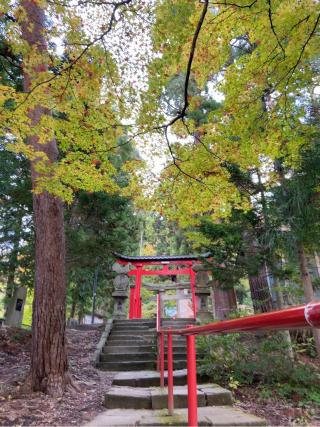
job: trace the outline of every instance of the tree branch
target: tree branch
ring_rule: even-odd
[[[172,125],[177,121],[185,116],[187,110],[189,105],[188,96],[188,91],[192,65],[196,48],[198,38],[205,18],[208,9],[208,5],[209,1],[205,0],[201,15],[198,22],[193,38],[190,51],[187,67],[186,74],[184,89],[184,104],[182,109],[179,114],[170,121],[167,126],[168,127]]]
[[[232,6],[240,8],[250,8],[259,0],[253,0],[252,2],[246,5],[240,5],[236,3],[230,3],[225,1],[223,2],[210,2],[210,5],[217,5],[228,6]]]
[[[276,39],[278,44],[282,51],[284,59],[286,55],[285,52],[285,51],[275,30],[275,27],[273,22],[272,11],[271,0],[267,0],[268,6],[268,15],[271,28],[272,31]]]

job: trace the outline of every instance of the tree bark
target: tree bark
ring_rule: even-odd
[[[213,289],[213,306],[214,312],[213,314],[215,319],[220,320],[224,320],[228,318],[231,312],[235,311],[237,308],[237,302],[235,290],[234,288],[228,289],[224,289],[220,287],[218,282],[216,280]]]
[[[70,314],[70,318],[73,319],[75,317],[76,307],[76,301],[74,297],[72,300],[72,302]]]
[[[267,273],[265,264],[259,266],[257,274],[248,274],[249,283],[251,296],[253,307],[255,313],[268,312],[272,310],[273,306],[271,294],[267,278]],[[252,257],[256,257],[260,249],[256,241],[255,237],[252,233],[244,232],[244,240],[246,243],[248,248],[247,251],[246,256],[248,260]]]
[[[303,285],[305,299],[307,303],[308,303],[314,299],[314,293],[312,283],[312,279],[309,270],[306,256],[304,248],[302,244],[298,242],[297,248],[299,264],[301,277]],[[316,348],[318,356],[320,358],[320,330],[316,329],[312,329]]]
[[[66,284],[65,273],[65,245],[63,204],[60,199],[46,192],[33,195],[33,203],[35,234],[35,273],[32,330],[31,377],[31,383],[33,391],[41,391],[54,396],[62,395],[69,380],[65,337]],[[21,4],[25,13],[21,27],[23,40],[29,44],[31,55],[35,52],[37,58],[43,56],[43,63],[30,67],[30,56],[24,76],[24,88],[27,93],[32,88],[33,76],[47,70],[46,60],[47,46],[44,36],[45,28],[45,14],[38,1],[34,0],[22,0]],[[57,144],[54,139],[44,144],[39,144],[39,139],[37,135],[32,135],[32,128],[39,123],[43,115],[51,113],[39,104],[29,111],[31,132],[27,142],[38,151],[44,152],[48,158],[48,164],[55,162],[58,156]],[[36,170],[38,159],[31,161],[31,172],[33,189],[39,176]]]
[[[270,312],[273,308],[272,300],[268,283],[266,276],[265,266],[262,266],[256,275],[249,275],[249,282],[251,295],[254,311],[255,313],[264,312]]]

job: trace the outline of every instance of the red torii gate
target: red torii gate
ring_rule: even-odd
[[[135,268],[128,272],[128,276],[135,276],[135,286],[130,287],[129,306],[129,319],[137,318],[141,319],[142,310],[141,295],[142,276],[165,276],[188,275],[190,276],[190,286],[194,316],[196,317],[197,308],[195,290],[195,273],[192,268],[194,264],[199,262],[199,256],[191,255],[161,256],[128,256],[117,253],[114,253],[118,263],[123,265],[130,264]],[[144,269],[145,266],[162,266],[162,269]],[[208,253],[200,257],[208,257]],[[170,269],[169,267],[173,266],[176,268]],[[183,268],[179,268],[180,265]]]

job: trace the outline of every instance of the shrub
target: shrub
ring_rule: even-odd
[[[274,333],[269,336],[264,334],[259,336],[237,334],[202,336],[197,337],[198,363],[198,372],[209,377],[213,381],[233,389],[243,386],[250,385],[258,386],[263,397],[277,395],[285,399],[292,399],[306,404],[310,401],[320,405],[320,371],[313,367],[291,359],[288,352],[288,346],[281,333]]]

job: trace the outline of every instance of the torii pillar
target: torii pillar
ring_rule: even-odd
[[[142,306],[141,295],[142,275],[142,269],[143,265],[141,264],[137,264],[136,267],[136,274],[134,298],[133,315],[134,318],[136,318],[140,319],[142,314]]]

